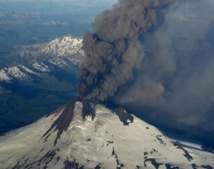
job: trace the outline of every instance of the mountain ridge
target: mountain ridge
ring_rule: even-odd
[[[0,152],[2,155],[0,162],[0,166],[4,169],[9,168],[19,169],[18,168],[75,168],[89,169],[94,168],[118,168],[122,169],[141,168],[190,168],[206,168],[208,169],[213,168],[214,164],[213,162],[214,154],[203,151],[199,145],[194,144],[171,139],[166,136],[156,128],[132,115],[133,120],[127,119],[128,124],[124,125],[116,111],[110,110],[103,105],[96,105],[96,117],[93,119],[89,116],[83,120],[82,115],[82,103],[72,101],[68,104],[60,108],[53,113],[28,126],[9,133],[5,136],[0,138]],[[71,104],[75,104],[72,119],[68,126],[64,126],[59,130],[63,131],[58,136],[59,128],[55,125],[57,121],[63,123],[62,118],[62,114],[65,109],[72,110]],[[72,116],[71,112],[67,110],[68,116]],[[129,113],[123,109],[120,109],[125,114]],[[58,138],[56,143],[54,141]]]
[[[26,75],[26,71],[29,73],[36,75],[37,74],[40,72],[51,72],[51,69],[50,64],[51,64],[63,69],[70,69],[68,68],[73,66],[67,66],[72,64],[77,66],[81,63],[84,58],[84,53],[82,49],[81,50],[82,44],[82,39],[73,37],[73,36],[68,35],[61,38],[57,38],[51,41],[46,43],[29,45],[16,46],[12,52],[11,52],[14,57],[18,56],[23,60],[27,60],[25,61],[21,61],[11,66],[4,67],[3,69],[0,69],[0,81],[6,81],[6,82],[10,81],[14,78],[18,78],[21,81],[28,77],[28,75]],[[25,72],[19,69],[21,68],[25,70]],[[39,71],[35,72],[35,69]]]
[[[0,115],[0,134],[10,130],[33,122],[44,115],[49,113],[66,102],[74,95],[75,95],[78,89],[78,81],[79,65],[84,57],[81,47],[82,39],[70,35],[65,36],[54,39],[45,43],[41,43],[28,45],[20,45],[15,47],[11,53],[1,59],[4,64],[0,65],[0,108],[1,106]]]

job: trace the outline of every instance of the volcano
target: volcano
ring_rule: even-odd
[[[156,128],[136,117],[130,114],[123,108],[119,108],[110,110],[103,105],[97,104],[94,108],[95,113],[93,118],[89,116],[82,117],[83,103],[74,99],[64,106],[58,109],[51,114],[42,118],[36,122],[30,125],[11,132],[5,135],[0,137],[0,169],[32,169],[36,168],[47,169],[58,169],[62,168],[71,169],[102,169],[100,168],[115,169],[154,168],[154,169],[163,168],[194,168],[192,169],[203,168],[212,169],[214,166],[214,154],[203,150],[200,145],[169,138]]]

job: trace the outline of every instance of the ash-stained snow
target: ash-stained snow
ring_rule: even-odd
[[[114,169],[119,168],[123,169],[148,168],[154,169],[159,168],[181,168],[185,169],[210,167],[214,168],[214,154],[201,150],[200,145],[173,140],[165,136],[156,128],[133,116],[133,121],[125,125],[119,118],[117,114],[101,105],[96,105],[96,116],[94,120],[90,117],[86,117],[84,121],[81,114],[82,106],[82,102],[76,102],[72,121],[67,129],[59,137],[56,145],[53,144],[57,136],[56,128],[51,128],[60,116],[64,108],[59,109],[51,115],[43,118],[33,124],[7,134],[6,136],[0,137],[0,168],[4,169],[9,168],[48,168],[53,169],[66,168],[85,168],[83,169],[99,168]],[[43,137],[46,132],[47,136]]]

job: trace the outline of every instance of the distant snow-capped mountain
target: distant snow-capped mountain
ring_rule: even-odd
[[[82,44],[82,38],[75,38],[71,36],[66,36],[64,37],[55,39],[49,42],[40,44],[28,45],[16,46],[13,53],[14,57],[19,56],[21,61],[19,61],[14,65],[0,69],[0,81],[10,82],[15,79],[21,81],[28,80],[41,75],[41,73],[47,73],[51,74],[56,68],[62,69],[68,71],[73,70],[74,65],[78,66],[84,58],[84,53],[82,49],[81,50]],[[73,73],[75,72],[71,72],[71,74]],[[54,74],[51,75],[54,76]]]
[[[167,137],[156,128],[130,114],[121,108],[113,110],[110,110],[101,105],[96,105],[96,118],[87,117],[83,120],[81,112],[82,110],[82,103],[72,101],[65,106],[59,109],[52,114],[43,118],[28,126],[9,133],[5,136],[0,137],[0,165],[2,169],[10,168],[17,169],[24,168],[28,169],[33,168],[60,169],[58,168],[74,169],[99,169],[103,168],[110,169],[138,169],[142,168],[157,169],[161,168],[172,169],[198,169],[203,168],[212,169],[214,166],[214,154],[202,150],[200,145],[171,139]]]
[[[62,38],[58,38],[51,41],[47,43],[36,44],[32,45],[16,46],[16,49],[18,49],[18,53],[23,57],[46,57],[44,58],[51,57],[66,57],[73,61],[74,64],[79,64],[83,59],[84,53],[82,49],[81,50],[82,44],[82,39],[80,38],[76,38],[68,35]]]
[[[64,36],[66,37],[56,39],[49,42],[29,45],[16,46],[10,54],[1,57],[0,68],[0,133],[31,123],[46,114],[51,112],[57,107],[68,101],[70,97],[76,94],[78,89],[78,83],[79,65],[85,57],[81,48],[83,39],[70,36]]]

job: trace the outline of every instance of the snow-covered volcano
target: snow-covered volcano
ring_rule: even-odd
[[[214,154],[203,151],[199,145],[194,144],[171,139],[165,136],[156,128],[128,113],[122,107],[114,110],[110,110],[101,105],[96,105],[96,118],[86,117],[83,121],[82,114],[82,102],[72,101],[65,106],[56,110],[53,114],[49,115],[30,125],[7,134],[7,135],[0,137],[0,169],[40,169],[58,169],[65,168],[98,169],[102,168],[111,169],[122,168],[120,169],[160,168],[164,168],[168,169],[173,168],[193,169],[202,168],[210,169],[214,167]]]

